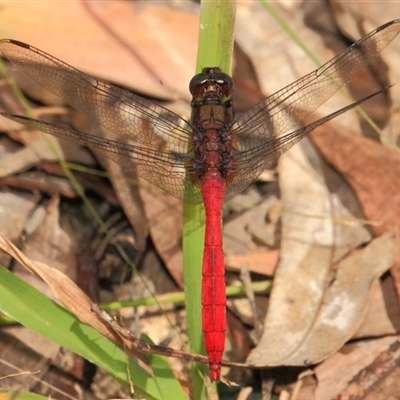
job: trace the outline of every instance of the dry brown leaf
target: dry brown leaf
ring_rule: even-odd
[[[21,12],[21,2],[3,2],[1,12],[0,37],[20,40],[40,48],[85,72],[155,97],[172,98],[177,96],[185,98],[189,95],[187,85],[194,72],[198,31],[198,16],[172,8],[149,2],[136,3],[121,1],[91,2],[72,0],[64,2],[39,2],[35,1],[25,2]]]

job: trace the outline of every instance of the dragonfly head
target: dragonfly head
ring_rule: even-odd
[[[194,76],[190,82],[189,89],[193,97],[193,102],[200,104],[204,103],[204,101],[216,101],[220,103],[224,103],[231,100],[233,88],[233,82],[231,77],[223,72],[217,67],[208,68],[204,68],[202,72]]]

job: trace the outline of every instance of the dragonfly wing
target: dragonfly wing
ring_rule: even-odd
[[[112,141],[67,128],[22,117],[5,115],[23,124],[64,139],[71,140],[99,151],[125,168],[128,174],[136,174],[150,183],[181,199],[185,189],[184,176],[186,163],[189,164],[190,158],[187,154],[190,150],[193,127],[189,123],[173,112],[150,101],[136,95],[131,92],[89,76],[48,54],[27,44],[4,38],[0,43],[0,54],[43,87],[62,98],[75,108],[85,113],[103,127],[124,138],[122,142]],[[202,201],[198,187],[187,188],[186,201],[197,203]]]
[[[371,32],[316,70],[308,74],[268,97],[243,114],[233,123],[232,132],[234,138],[234,164],[240,173],[233,178],[231,185],[227,192],[227,197],[230,198],[243,189],[253,180],[265,169],[274,165],[280,155],[296,143],[307,133],[312,130],[308,127],[299,129],[299,123],[308,117],[344,85],[350,81],[361,69],[375,61],[381,52],[398,34],[400,30],[400,20],[395,20],[384,25]],[[312,124],[313,129],[330,118],[320,120],[316,125]],[[341,114],[344,110],[339,110],[337,115]]]
[[[21,116],[4,113],[0,114],[6,117],[31,128],[40,130],[62,139],[69,140],[82,145],[87,146],[102,153],[103,155],[121,165],[127,173],[132,176],[137,176],[158,187],[178,198],[183,199],[185,194],[185,164],[191,159],[187,154],[175,153],[168,151],[164,151],[140,144],[133,144],[121,141],[116,141],[98,136],[88,134],[68,127],[37,120]],[[200,190],[194,186],[186,195],[190,202],[197,203],[202,202]]]
[[[169,143],[176,153],[187,153],[188,144],[192,129],[189,123],[176,114],[150,101],[140,97],[129,91],[107,83],[89,76],[52,56],[34,47],[24,43],[4,38],[0,43],[0,51],[1,55],[46,89],[60,97],[77,109],[85,113],[104,127],[119,135],[143,144],[152,144],[152,141],[161,138],[165,143]]]

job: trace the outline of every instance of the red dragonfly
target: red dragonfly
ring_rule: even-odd
[[[377,28],[321,67],[268,97],[240,116],[235,117],[232,99],[233,82],[229,76],[218,68],[206,68],[192,79],[189,86],[192,97],[192,117],[190,123],[167,109],[125,90],[89,76],[36,48],[14,40],[6,39],[0,41],[0,53],[8,60],[45,88],[61,97],[74,107],[86,113],[99,124],[122,137],[125,141],[113,141],[61,126],[20,116],[7,114],[2,115],[27,126],[38,129],[63,139],[67,139],[100,151],[107,157],[122,165],[130,173],[143,179],[177,197],[193,203],[205,203],[206,223],[203,263],[202,314],[204,337],[209,360],[210,376],[212,380],[219,380],[226,328],[224,258],[222,246],[221,213],[223,202],[242,191],[266,169],[272,167],[278,157],[316,127],[358,105],[361,101],[354,103],[304,127],[299,127],[299,122],[305,119],[364,67],[375,60],[379,54],[400,32],[400,20],[395,20]],[[194,185],[185,185],[185,179],[190,179]]]

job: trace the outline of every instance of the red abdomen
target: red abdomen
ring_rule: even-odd
[[[209,360],[210,376],[212,380],[219,380],[222,356],[224,350],[226,323],[226,306],[224,258],[222,244],[222,226],[221,215],[225,191],[225,182],[219,173],[209,170],[204,177],[202,181],[201,188],[204,202],[206,217],[206,226],[202,273],[203,274],[202,293],[202,311],[203,329],[206,349]]]

